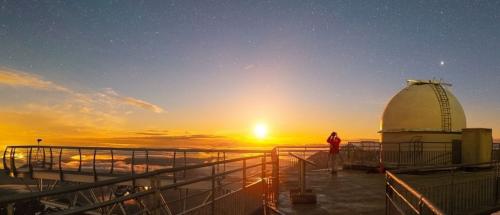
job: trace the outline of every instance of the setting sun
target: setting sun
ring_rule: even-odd
[[[254,135],[259,139],[263,139],[267,136],[268,130],[268,128],[266,124],[262,123],[259,123],[255,125],[254,130]]]

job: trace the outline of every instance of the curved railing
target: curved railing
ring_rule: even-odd
[[[499,184],[500,170],[500,165],[497,161],[472,164],[448,165],[428,167],[421,167],[402,169],[391,171],[386,171],[386,214],[484,214],[494,212],[500,210],[499,199],[498,194],[500,190]]]
[[[386,214],[429,214],[444,215],[444,213],[428,199],[422,194],[417,191],[409,185],[395,175],[389,171],[386,171]]]
[[[267,189],[271,176],[266,166],[272,164],[272,161],[266,161],[267,153],[262,153],[258,155],[243,157],[173,168],[160,169],[140,174],[128,175],[106,180],[62,187],[57,189],[33,193],[29,193],[6,197],[0,197],[0,207],[5,208],[13,208],[27,200],[31,201],[35,200],[53,206],[52,213],[57,214],[79,214],[84,212],[88,213],[109,214],[128,214],[132,213],[143,214],[157,213],[166,214],[189,214],[204,211],[211,211],[213,215],[229,209],[238,214],[255,211],[267,204],[266,199],[272,200],[271,196],[272,190]],[[184,171],[193,171],[197,173],[182,181],[173,182],[161,180],[167,175],[183,172]],[[219,165],[228,164],[228,169],[218,170]],[[148,185],[137,186],[138,181],[148,182]],[[179,194],[179,198],[172,198],[172,193]],[[238,167],[229,165],[239,163]],[[198,188],[200,182],[203,188]],[[238,203],[232,205],[226,202]],[[190,188],[192,193],[187,193]]]
[[[31,177],[38,171],[47,171],[59,173],[59,180],[64,180],[65,174],[75,173],[92,175],[96,182],[101,176],[108,175],[123,175],[149,172],[153,170],[176,167],[182,167],[199,162],[221,161],[244,154],[261,153],[269,153],[269,150],[230,150],[198,149],[192,148],[188,149],[170,148],[125,148],[103,147],[82,147],[60,146],[7,146],[4,152],[3,161],[4,170],[8,172],[11,176],[16,176],[20,174],[26,174]],[[172,175],[175,181],[178,177],[178,172]],[[217,168],[226,168],[225,163]],[[181,177],[185,177],[185,172],[182,172]]]

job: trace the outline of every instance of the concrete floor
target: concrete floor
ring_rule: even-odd
[[[293,178],[288,179],[282,176],[282,183],[283,187],[280,194],[280,201],[279,210],[287,214],[385,214],[385,178],[384,174],[368,173],[364,171],[350,170],[344,170],[339,172],[336,176],[332,175],[325,171],[308,172],[307,178],[308,188],[312,189],[317,195],[318,203],[310,205],[292,205],[289,198],[288,190],[298,186],[297,180]]]

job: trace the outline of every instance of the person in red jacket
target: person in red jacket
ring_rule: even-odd
[[[331,133],[327,140],[327,144],[328,142],[330,147],[329,154],[329,161],[331,164],[331,172],[332,174],[336,174],[336,161],[338,156],[341,156],[339,155],[340,147],[341,139],[340,139],[335,131]]]

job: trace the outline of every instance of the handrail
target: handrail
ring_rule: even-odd
[[[256,155],[258,156],[253,156],[230,159],[223,161],[219,161],[208,163],[201,164],[189,165],[185,167],[176,167],[172,168],[155,170],[153,171],[140,174],[132,175],[128,175],[111,179],[101,181],[97,181],[93,183],[89,183],[81,184],[74,186],[63,187],[59,189],[34,193],[24,193],[12,196],[6,197],[0,197],[0,204],[10,203],[28,198],[37,198],[56,195],[69,192],[75,192],[75,191],[110,185],[133,180],[155,176],[160,174],[176,172],[184,170],[188,170],[206,167],[218,165],[218,164],[229,163],[259,158],[261,158],[265,155]],[[251,168],[255,166],[247,166],[246,169]],[[265,164],[269,164],[269,162]]]
[[[409,185],[405,182],[389,171],[386,171],[386,186],[390,187],[392,190],[397,192],[395,188],[390,184],[390,180],[392,180],[406,190],[412,195],[418,199],[419,199],[419,204],[425,205],[433,214],[440,215],[444,215],[445,213],[431,202],[425,196],[414,189]],[[416,210],[417,214],[421,214],[422,207],[419,206],[417,210],[409,201],[400,196],[403,200],[412,210]],[[385,198],[390,198],[387,194]]]
[[[492,165],[498,162],[494,161],[491,161],[489,162],[485,162],[469,164],[455,164],[449,165],[433,166],[429,166],[405,168],[391,170],[391,172],[400,174],[413,172],[416,171],[438,170],[444,170],[442,171],[449,170],[453,170],[462,168],[467,167],[475,167],[488,165]]]
[[[52,146],[22,145],[14,145],[10,146],[6,146],[6,148],[28,148],[26,149],[33,148],[42,148],[67,149],[96,150],[108,150],[131,151],[172,151],[189,152],[221,152],[232,153],[230,152],[239,153],[259,153],[270,152],[272,149],[217,149],[195,148],[159,148],[131,147],[127,148],[121,147],[102,147],[98,146],[94,147],[86,146]]]
[[[317,166],[317,164],[304,158],[294,154],[290,152],[289,155],[291,155],[291,156],[303,161],[314,166]]]

